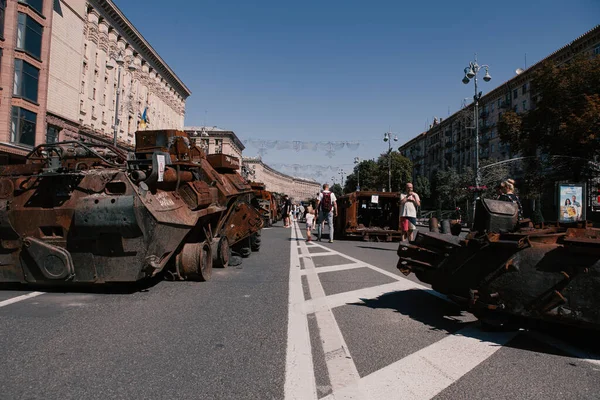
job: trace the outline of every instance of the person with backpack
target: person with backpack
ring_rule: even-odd
[[[317,201],[318,218],[317,223],[317,241],[321,241],[321,237],[323,226],[323,222],[327,219],[329,226],[329,243],[333,243],[334,232],[333,219],[338,214],[336,198],[335,194],[329,190],[329,186],[327,183],[323,185],[323,190],[319,194]]]

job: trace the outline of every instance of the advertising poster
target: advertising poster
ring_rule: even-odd
[[[600,179],[597,178],[590,181],[590,199],[591,211],[594,212],[600,212]]]
[[[584,221],[585,217],[586,203],[584,195],[585,193],[585,184],[580,184],[558,183],[559,199],[559,214],[558,218],[559,222],[571,222]]]

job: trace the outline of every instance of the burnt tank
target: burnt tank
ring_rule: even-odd
[[[127,154],[112,146],[71,141],[36,146],[27,157],[26,164],[0,167],[0,282],[11,282],[45,284],[133,282],[154,276],[165,269],[175,279],[205,280],[210,279],[214,258],[221,267],[227,265],[231,247],[245,240],[262,229],[260,214],[250,203],[251,189],[235,170],[240,161],[230,156],[209,157],[184,132],[175,130],[137,131],[135,154]]]
[[[335,221],[336,227],[334,232],[341,237],[359,237],[366,241],[389,241],[400,240],[402,235],[400,223],[400,204],[401,194],[396,192],[359,191],[347,194],[338,198],[338,216]]]
[[[480,198],[477,202],[473,228],[465,238],[429,232],[419,232],[413,242],[400,244],[398,251],[399,260],[397,266],[406,276],[412,272],[422,281],[431,284],[433,289],[446,295],[470,311],[488,326],[500,326],[546,322],[597,330],[600,326],[600,229],[594,228],[585,222],[579,223],[534,226],[529,220],[518,221],[517,206],[513,203]]]
[[[261,182],[252,181],[248,183],[252,187],[255,198],[255,208],[259,209],[263,218],[264,226],[270,227],[278,221],[277,203],[272,192],[266,190],[266,185]]]

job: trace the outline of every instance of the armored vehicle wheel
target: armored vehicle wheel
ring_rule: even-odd
[[[262,241],[261,236],[261,232],[259,231],[250,236],[250,244],[251,250],[256,252],[260,250],[261,242]]]
[[[213,259],[215,267],[225,268],[229,266],[230,254],[231,251],[227,237],[223,236],[217,241],[213,247],[213,255],[214,259]]]
[[[177,269],[180,275],[184,277],[184,279],[189,280],[205,281],[210,280],[212,273],[212,267],[213,263],[211,247],[207,241],[199,243],[185,243],[181,251],[176,257]]]

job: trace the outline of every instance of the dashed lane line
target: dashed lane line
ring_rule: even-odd
[[[359,382],[360,376],[353,360],[350,354],[346,343],[331,309],[325,305],[314,312],[318,328],[330,382],[331,387],[333,391],[339,390]],[[311,298],[317,301],[327,298],[325,292],[318,276],[317,270],[311,257],[304,258],[306,276]],[[352,393],[347,393],[343,398],[348,400],[353,399],[361,400],[366,398],[358,386]],[[305,243],[300,243],[300,248],[303,254],[308,255],[308,250]],[[302,235],[297,230],[296,235]]]
[[[27,294],[8,299],[3,301],[0,301],[0,308],[3,307],[22,301],[39,296],[40,295],[44,294],[44,292],[32,292]]]
[[[362,263],[351,263],[349,264],[345,264],[316,268],[315,272],[318,274],[324,273],[331,272],[343,271],[348,270],[360,268],[366,268],[366,266]],[[301,274],[302,275],[306,275],[307,271],[302,269]]]
[[[285,378],[284,391],[285,399],[302,400],[317,399],[317,392],[309,330],[307,317],[304,308],[304,296],[300,271],[300,261],[298,255],[298,242],[293,240],[290,244],[290,265],[288,311],[288,323]],[[295,231],[291,229],[291,238],[295,239]]]

